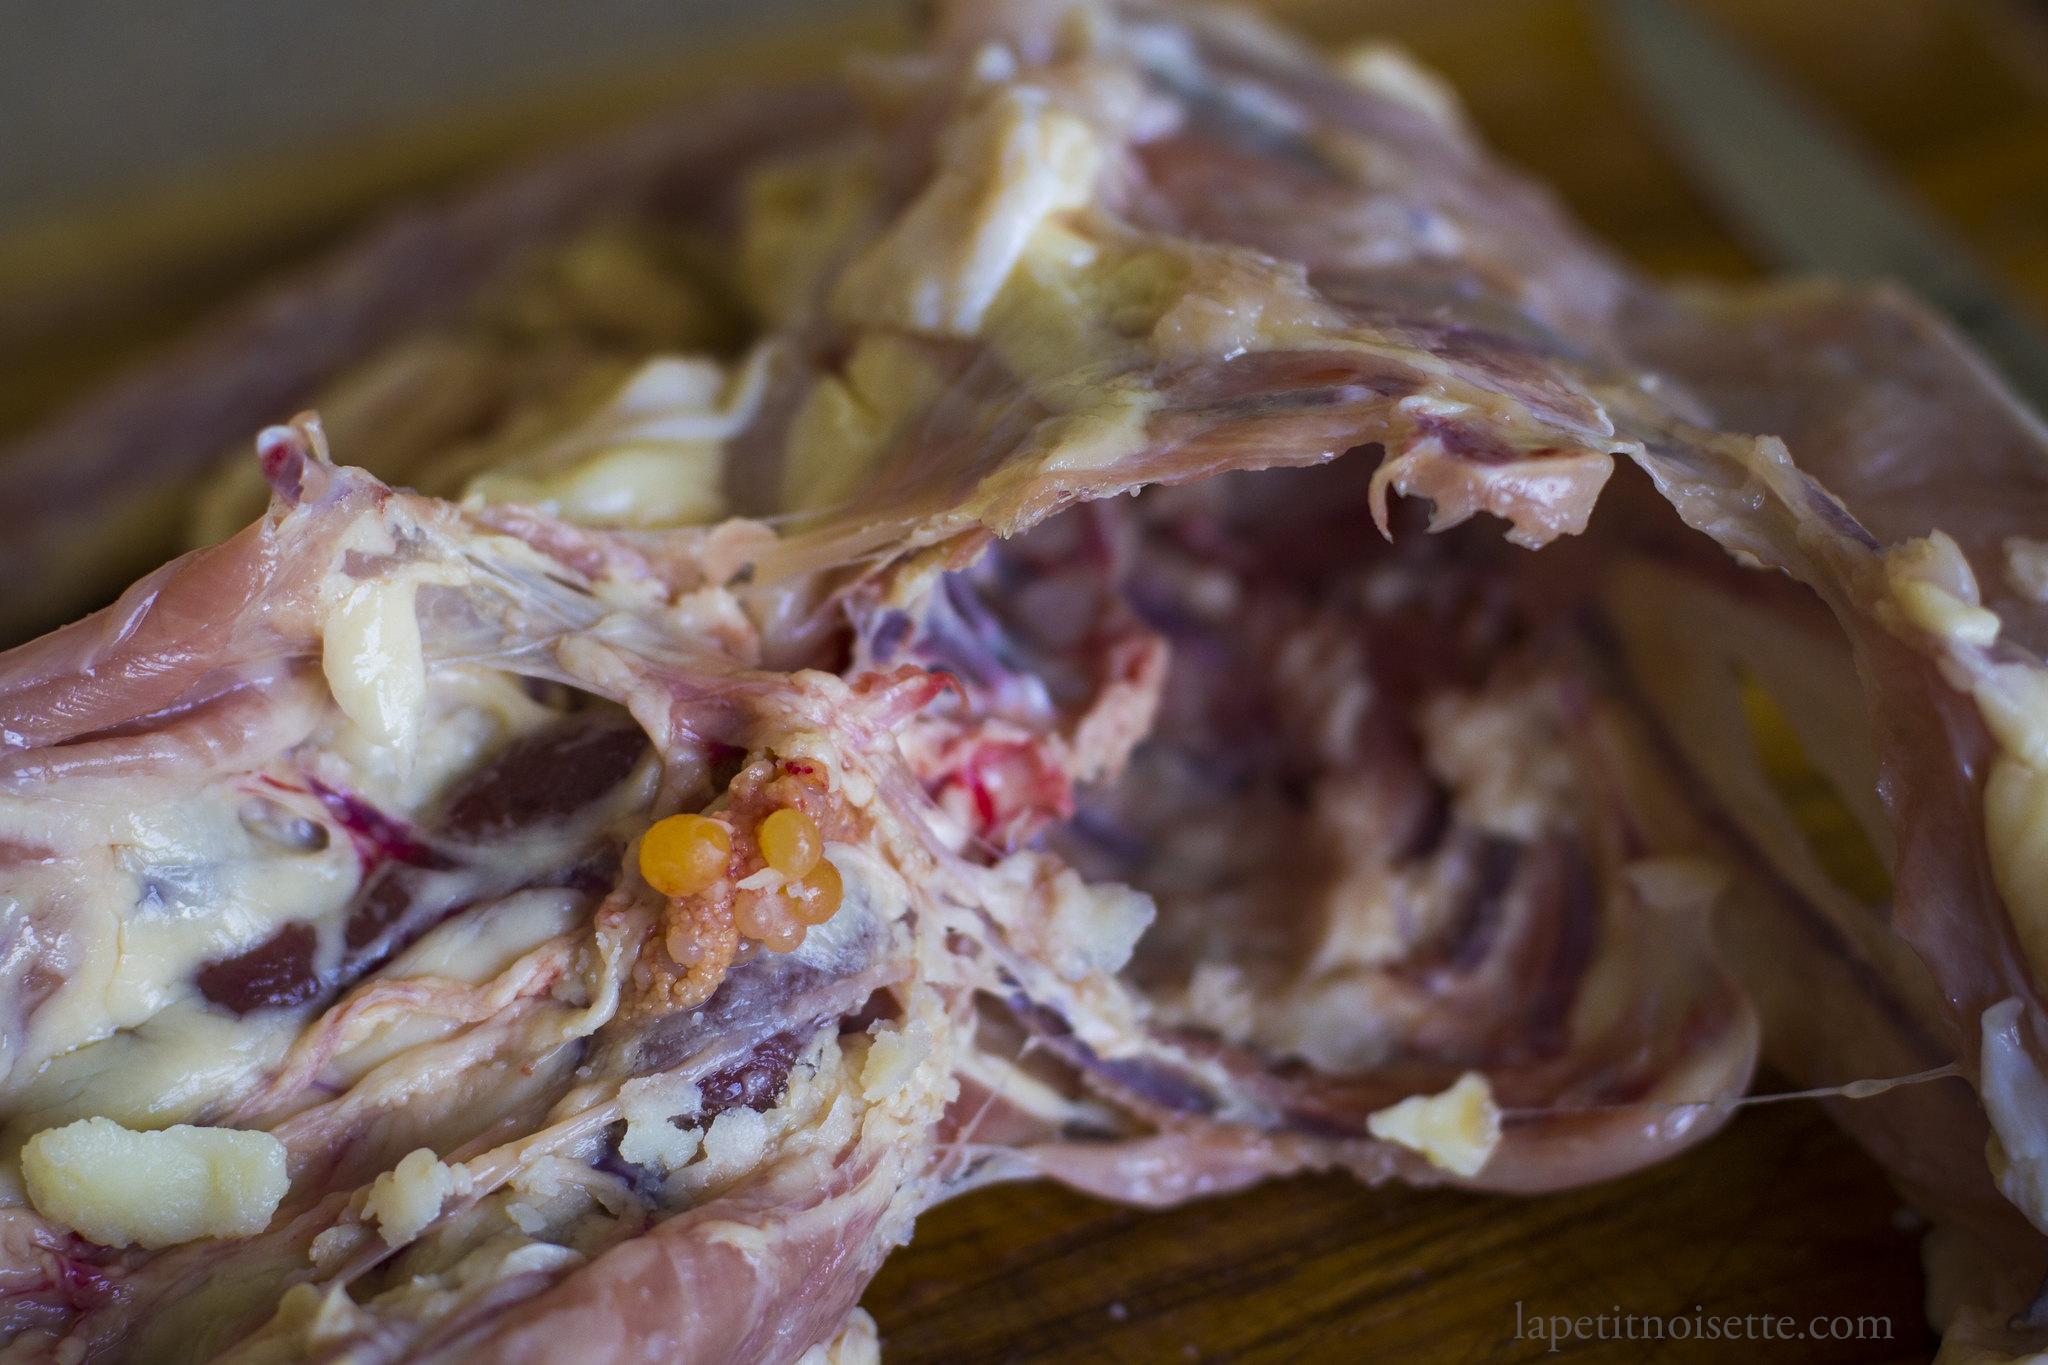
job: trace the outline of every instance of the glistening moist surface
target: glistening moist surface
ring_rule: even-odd
[[[1251,21],[1150,5],[1022,4],[944,10],[922,52],[857,65],[842,121],[788,113],[774,136],[654,131],[459,204],[277,305],[295,337],[330,336],[344,282],[445,253],[444,298],[347,358],[290,343],[171,363],[190,412],[313,385],[325,417],[267,429],[210,490],[197,549],[105,611],[0,663],[7,1147],[22,1154],[0,1234],[7,1350],[59,1359],[864,1359],[875,1349],[858,1293],[922,1207],[980,1182],[1034,1176],[1157,1205],[1304,1168],[1535,1193],[1631,1172],[1708,1136],[1748,1081],[1759,1047],[1816,1085],[1961,1063],[1974,1085],[1907,1090],[1844,1117],[1929,1216],[1950,1341],[2014,1354],[2043,1258],[2034,885],[2041,687],[2038,442],[1943,332],[1901,299],[1820,288],[1675,303],[1629,276],[1475,148],[1441,87],[1382,49],[1332,69]],[[192,459],[219,420],[137,422],[142,386],[71,428]]]

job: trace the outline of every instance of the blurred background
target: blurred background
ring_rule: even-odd
[[[902,42],[904,8],[855,0],[0,0],[0,444],[225,307],[302,268],[399,206],[683,100],[752,82],[817,79],[851,46]],[[1875,1168],[1811,1106],[1779,1106],[1741,1116],[1724,1136],[1670,1165],[1603,1187],[1521,1205],[1442,1191],[1366,1191],[1346,1180],[1298,1180],[1156,1216],[1115,1209],[1046,1187],[995,1189],[934,1212],[870,1295],[896,1365],[920,1361],[1355,1360],[1372,1351],[1402,1359],[1530,1359],[1506,1334],[1512,1303],[1668,1305],[1886,1314],[1900,1329],[1892,1341],[1834,1343],[1808,1360],[1925,1360],[1916,1227]],[[1966,242],[2015,300],[2048,317],[2048,4],[2040,0],[1691,0],[1691,5],[1862,145]],[[1552,185],[1592,229],[1652,273],[1740,279],[1761,273],[1656,139],[1604,37],[1600,6],[1580,0],[1270,0],[1264,7],[1321,42],[1392,36],[1448,76],[1497,150]],[[1630,1361],[1632,1347],[1585,1344],[1579,1359]]]
[[[146,5],[127,0],[73,0],[63,4],[18,4],[0,59],[0,124],[11,131],[0,157],[0,233],[308,155],[327,154],[439,124],[504,115],[508,108],[621,83],[644,88],[701,49],[847,12],[858,0],[759,0],[741,7],[724,0],[491,0],[378,0],[340,5],[262,0],[180,0]]]
[[[314,255],[393,204],[693,94],[767,78],[800,79],[829,72],[848,43],[900,40],[904,8],[888,0],[360,0],[343,5],[283,0],[3,0],[0,47],[0,439],[23,429],[107,372],[262,279]],[[1697,8],[1879,155],[1946,217],[2037,313],[2048,312],[2048,0],[1693,0]],[[1609,55],[1597,6],[1578,0],[1267,0],[1263,7],[1322,41],[1391,34],[1451,78],[1495,147],[1555,186],[1594,229],[1654,272],[1744,276],[1755,269],[1664,156]]]

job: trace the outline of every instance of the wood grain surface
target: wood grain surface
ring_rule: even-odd
[[[1915,1226],[1874,1166],[1809,1103],[1749,1110],[1720,1137],[1673,1163],[1603,1187],[1528,1202],[1356,1185],[1338,1178],[1298,1179],[1164,1213],[1126,1211],[1046,1186],[995,1187],[933,1211],[868,1294],[891,1365],[1051,1362],[1536,1361],[1551,1353],[1525,1330],[1537,1316],[1716,1314],[1887,1320],[1890,1337],[1772,1342],[1576,1341],[1557,1354],[1591,1361],[1784,1360],[1887,1362],[1928,1359]],[[0,434],[19,429],[224,301],[321,250],[399,196],[435,187],[570,127],[587,127],[673,92],[657,85],[574,109],[540,110],[336,161],[310,204],[304,175],[220,190],[233,215],[159,204],[117,227],[81,225],[62,242],[0,243]],[[1701,0],[1738,39],[1873,149],[2038,310],[2048,314],[2048,21],[2026,0]],[[1269,7],[1325,42],[1392,34],[1453,79],[1496,147],[1549,182],[1594,230],[1651,272],[1737,278],[1758,273],[1661,153],[1613,70],[1592,9],[1576,0],[1273,0]]]
[[[1883,1319],[1852,1340],[1636,1341],[1568,1341],[1558,1355],[1595,1362],[1722,1360],[1893,1362],[1925,1360],[1934,1346],[1921,1311],[1916,1229],[1875,1168],[1812,1110],[1775,1106],[1748,1111],[1704,1149],[1627,1179],[1546,1199],[1512,1200],[1442,1190],[1366,1189],[1341,1176],[1296,1179],[1159,1214],[1122,1209],[1042,1184],[989,1189],[927,1214],[913,1243],[890,1261],[865,1300],[884,1332],[886,1365],[1078,1365],[1082,1362],[1201,1362],[1264,1365],[1300,1362],[1536,1360],[1550,1353],[1534,1321],[1559,1316],[1767,1315],[1802,1332],[1818,1317]]]

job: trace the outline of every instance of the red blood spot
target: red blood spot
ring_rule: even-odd
[[[265,430],[258,436],[258,456],[261,472],[275,494],[287,502],[295,504],[302,500],[304,489],[304,474],[307,457],[299,433],[290,428],[274,427]]]
[[[366,867],[372,867],[388,860],[424,868],[441,869],[454,866],[454,859],[425,843],[409,823],[385,813],[351,795],[312,781],[309,786],[331,815],[350,835]]]
[[[1073,789],[1065,772],[1047,758],[1039,746],[1031,742],[993,741],[974,745],[962,760],[935,785],[941,798],[949,788],[960,790],[968,798],[975,822],[974,834],[996,844],[1013,844],[1029,837],[1046,823],[1071,817],[1073,810]]]
[[[853,682],[853,693],[874,705],[870,718],[883,727],[894,726],[928,705],[948,690],[964,699],[965,694],[958,681],[949,674],[932,672],[907,663],[889,673],[872,672],[862,675]]]

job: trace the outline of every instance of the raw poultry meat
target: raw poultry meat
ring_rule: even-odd
[[[1488,160],[1435,79],[1381,46],[1329,63],[1247,17],[1143,3],[1019,0],[942,8],[922,49],[856,64],[846,85],[596,149],[409,224],[48,432],[17,466],[188,473],[283,404],[317,399],[329,416],[268,427],[203,498],[200,548],[145,577],[113,606],[0,658],[0,850],[5,850],[0,1321],[8,1359],[862,1361],[877,1349],[858,1295],[923,1207],[984,1182],[1043,1176],[1134,1203],[1167,1203],[1306,1168],[1529,1194],[1619,1175],[1705,1139],[1748,1087],[1760,1051],[1809,1085],[1836,1087],[1955,1066],[1964,1077],[1832,1103],[1930,1218],[1931,1307],[1956,1359],[2010,1359],[2048,1336],[2029,1310],[2048,1264],[2048,1095],[2037,966],[2048,954],[2048,472],[2042,432],[1939,324],[1898,294],[1815,284],[1719,295],[1662,293],[1585,241],[1546,196]]]

